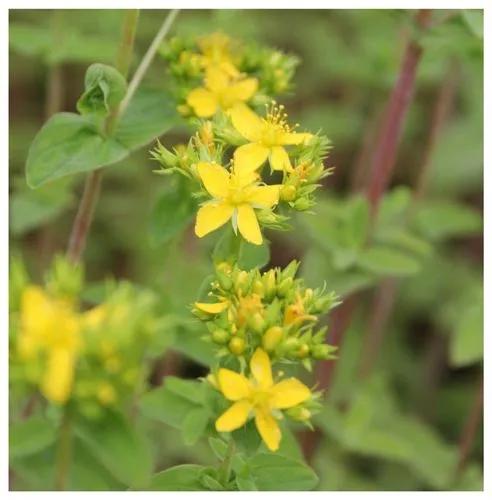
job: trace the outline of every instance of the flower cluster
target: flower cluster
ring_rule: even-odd
[[[209,332],[208,338],[219,346],[218,355],[222,357],[229,355],[248,360],[259,346],[266,351],[273,361],[288,362],[302,360],[309,368],[312,360],[329,359],[333,357],[334,348],[324,343],[325,336],[325,328],[317,328],[319,321],[318,315],[325,313],[338,304],[335,293],[326,293],[321,289],[311,289],[304,286],[303,280],[295,277],[299,263],[293,260],[285,269],[275,268],[262,273],[257,268],[248,272],[226,262],[217,265],[215,277],[211,284],[209,294],[210,301],[204,302],[195,302],[193,310],[196,316],[205,321]]]
[[[162,167],[155,172],[166,175],[177,173],[188,179],[193,195],[200,203],[195,222],[195,234],[201,238],[230,223],[240,245],[243,240],[254,245],[264,245],[263,228],[287,230],[289,217],[293,211],[306,211],[315,205],[314,194],[322,179],[332,172],[323,165],[330,147],[329,139],[322,134],[299,130],[299,124],[292,125],[283,106],[271,99],[287,88],[295,65],[293,59],[276,52],[256,49],[235,42],[219,33],[191,42],[175,39],[163,50],[177,84],[181,112],[189,117],[195,132],[186,145],[178,145],[171,150],[158,143],[151,155]],[[294,365],[301,363],[310,370],[313,361],[333,358],[335,348],[325,343],[326,329],[319,326],[318,316],[336,305],[336,296],[319,289],[306,288],[302,280],[295,277],[299,264],[294,261],[284,269],[275,268],[262,273],[257,269],[246,271],[239,266],[238,257],[232,249],[216,267],[208,299],[194,304],[193,313],[205,323],[208,331],[204,338],[216,344],[219,365],[207,379],[232,405],[217,418],[215,426],[218,432],[230,432],[244,425],[252,415],[258,431],[267,447],[274,452],[280,447],[281,433],[277,420],[285,415],[308,425],[312,411],[317,409],[317,394],[295,378],[285,378],[282,371],[274,379],[272,364]]]
[[[218,32],[195,39],[176,37],[162,47],[161,53],[167,61],[175,84],[175,91],[179,104],[178,109],[182,114],[205,118],[213,116],[218,110],[226,111],[239,102],[249,102],[253,107],[266,102],[273,96],[289,91],[291,78],[298,63],[297,58],[277,51],[252,44],[245,44],[233,39],[222,33]]]
[[[128,283],[109,285],[104,302],[83,312],[73,287],[68,294],[66,284],[77,281],[65,273],[60,273],[59,269],[70,270],[69,266],[64,259],[58,259],[54,267],[57,271],[50,274],[45,287],[28,283],[23,283],[17,294],[18,298],[11,312],[12,322],[10,350],[12,380],[21,386],[36,387],[46,399],[58,405],[75,404],[86,417],[97,417],[105,408],[121,406],[143,387],[146,375],[142,362],[155,335],[154,296],[147,292],[137,291]],[[72,276],[77,274],[72,266]]]

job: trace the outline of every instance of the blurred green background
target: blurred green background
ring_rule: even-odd
[[[479,12],[436,11],[433,19],[442,21],[421,39],[425,51],[417,73],[416,88],[399,150],[393,185],[413,187],[428,151],[436,104],[444,88],[452,92],[446,115],[430,155],[426,200],[461,204],[467,211],[445,212],[431,227],[438,227],[433,250],[422,262],[419,271],[397,284],[395,303],[372,377],[362,380],[357,375],[361,347],[373,303],[374,287],[339,284],[339,293],[359,290],[358,305],[343,343],[326,409],[317,422],[325,433],[311,461],[321,479],[320,490],[482,489],[482,429],[479,425],[464,472],[455,478],[454,469],[460,458],[460,438],[479,391],[482,369],[482,239],[480,219],[483,197],[483,53]],[[336,173],[325,181],[326,195],[344,198],[363,180],[378,123],[397,75],[407,35],[413,30],[411,10],[354,10],[181,11],[171,33],[179,35],[201,35],[217,30],[296,54],[302,60],[294,80],[295,90],[283,99],[292,120],[311,130],[323,129],[335,145],[328,161]],[[118,44],[123,11],[97,10],[10,10],[10,254],[22,256],[32,275],[38,280],[57,252],[64,252],[85,176],[70,176],[33,191],[26,186],[24,170],[28,146],[48,116],[57,111],[73,111],[83,88],[84,71],[92,62],[112,63]],[[162,236],[166,222],[155,209],[170,180],[154,175],[148,147],[105,171],[101,196],[84,258],[88,280],[95,284],[107,277],[125,278],[160,292],[167,311],[185,315],[210,267],[211,241],[194,238],[191,221],[186,232],[170,239]],[[303,271],[309,284],[333,287],[329,255],[309,229],[314,223],[320,236],[326,219],[302,214],[293,233],[272,235],[272,265],[284,265],[292,258],[303,258]],[[156,424],[154,444],[159,469],[178,463],[211,461],[206,444],[187,449],[173,430]],[[188,377],[203,375],[203,368],[193,360],[193,345],[169,352],[155,371],[154,384],[170,373]],[[165,17],[164,11],[143,10],[140,15],[133,69]],[[165,60],[157,57],[146,78],[152,85],[166,87]],[[187,140],[187,130],[174,129],[161,140],[168,147]],[[463,222],[446,233],[446,221],[456,216]],[[348,400],[353,403],[350,412],[339,411]]]

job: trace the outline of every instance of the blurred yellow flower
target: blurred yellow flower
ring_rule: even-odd
[[[204,36],[198,39],[197,44],[202,54],[200,57],[201,64],[206,68],[211,67],[216,67],[226,73],[230,76],[235,77],[239,76],[239,72],[234,64],[231,46],[233,41],[226,35],[220,32],[216,32],[209,35]]]
[[[207,118],[212,116],[220,109],[227,111],[236,104],[240,102],[246,102],[254,95],[258,87],[258,80],[255,78],[234,78],[221,69],[215,66],[211,66],[207,68],[204,82],[204,87],[199,87],[194,89],[188,94],[186,102],[193,110],[195,114],[199,117]]]
[[[255,209],[269,209],[278,204],[280,185],[260,185],[257,181],[257,176],[253,171],[239,176],[235,170],[230,172],[219,164],[202,162],[197,165],[198,173],[206,190],[214,199],[204,204],[198,211],[195,228],[195,232],[198,237],[202,237],[227,223],[231,219],[235,231],[239,229],[240,234],[248,241],[259,246],[263,240]]]
[[[217,374],[217,380],[220,391],[227,399],[234,402],[217,420],[215,425],[218,432],[229,432],[244,426],[251,412],[254,414],[255,423],[259,433],[268,448],[272,451],[276,451],[279,447],[281,436],[281,432],[273,413],[277,410],[282,410],[291,408],[304,402],[311,397],[311,392],[308,387],[295,378],[285,379],[276,384],[273,383],[270,360],[267,354],[259,347],[253,355],[250,362],[250,367],[252,379],[248,379],[243,375],[228,369],[220,368]]]
[[[259,116],[243,103],[238,103],[231,109],[230,114],[233,125],[237,130],[249,143],[238,147],[234,154],[234,159],[237,170],[249,172],[257,169],[268,159],[273,170],[292,172],[293,169],[287,152],[284,146],[291,145],[300,145],[311,138],[313,134],[305,133],[297,133],[287,124],[286,115],[283,111],[283,106],[272,105],[265,118]]]
[[[20,358],[26,362],[33,361],[40,356],[46,356],[46,365],[42,378],[39,382],[41,392],[48,399],[59,404],[65,403],[69,398],[72,388],[76,361],[82,346],[79,318],[73,307],[72,303],[50,297],[42,288],[31,285],[24,290],[21,300],[20,321],[20,329],[17,347]]]

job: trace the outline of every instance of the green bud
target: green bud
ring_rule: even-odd
[[[296,421],[303,422],[309,420],[311,416],[311,412],[308,409],[301,406],[297,406],[287,410],[286,412],[289,417]]]
[[[282,297],[285,297],[292,288],[294,281],[292,277],[288,277],[281,281],[281,282],[278,286],[277,290],[277,294]]]
[[[297,192],[295,186],[291,185],[285,185],[281,188],[280,193],[280,199],[287,202],[295,200]]]
[[[261,280],[260,279],[256,279],[253,284],[253,292],[261,296],[263,296],[265,291],[265,288]]]
[[[268,352],[273,352],[283,337],[283,329],[278,326],[273,326],[268,329],[263,336],[262,341],[262,345],[264,349]]]
[[[336,352],[336,347],[325,344],[319,344],[311,347],[311,352],[314,359],[319,360],[333,359],[335,350]]]
[[[212,334],[212,339],[215,343],[220,344],[225,344],[229,341],[230,335],[226,330],[222,329],[216,329]]]
[[[232,286],[233,285],[232,280],[229,276],[219,271],[217,273],[217,278],[223,290],[230,290]]]
[[[300,345],[296,352],[296,356],[301,359],[303,359],[307,357],[309,355],[310,351],[310,347],[305,343],[304,343]]]
[[[304,211],[309,209],[313,205],[311,201],[306,197],[301,197],[294,202],[294,208],[299,211]]]
[[[276,291],[276,281],[275,270],[272,269],[263,275],[264,290],[266,299],[269,300],[275,295]]]
[[[255,333],[261,333],[264,331],[266,324],[263,316],[259,313],[258,312],[254,314],[249,318],[248,319],[248,323]]]
[[[235,336],[230,341],[228,345],[230,352],[236,355],[240,355],[244,352],[245,348],[245,343],[244,339],[239,337]]]
[[[242,270],[243,271],[240,271],[236,278],[234,283],[236,291],[237,291],[247,284],[248,278],[248,274],[246,271]]]
[[[284,351],[288,353],[290,353],[298,350],[300,343],[299,339],[298,339],[294,337],[290,337],[285,340],[285,341],[282,346]]]

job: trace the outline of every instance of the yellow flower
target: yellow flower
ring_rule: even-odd
[[[235,66],[231,49],[231,38],[221,32],[216,32],[198,39],[197,44],[202,54],[200,57],[200,62],[204,68],[212,67],[216,67],[233,77],[239,76],[239,72]]]
[[[79,318],[71,303],[50,297],[40,287],[29,285],[23,293],[21,300],[20,323],[20,330],[17,348],[20,358],[26,362],[32,361],[40,355],[46,356],[46,367],[40,383],[40,390],[46,398],[58,404],[63,404],[68,400],[73,386],[74,370],[78,355],[82,347]]]
[[[305,133],[297,133],[286,123],[286,116],[283,112],[283,107],[272,105],[265,118],[260,117],[244,104],[240,103],[234,106],[230,112],[232,122],[237,131],[250,142],[237,148],[234,154],[235,165],[238,171],[253,171],[260,167],[268,158],[272,169],[282,171],[289,171],[293,170],[288,154],[284,146],[289,145],[299,145],[310,139],[313,134]]]
[[[273,415],[275,411],[291,408],[309,399],[311,395],[309,388],[295,378],[285,379],[276,384],[273,383],[270,360],[268,355],[259,347],[253,355],[250,362],[251,380],[247,379],[244,375],[222,368],[218,371],[217,378],[219,389],[227,399],[234,402],[217,420],[215,424],[218,432],[230,432],[243,426],[252,412],[254,415],[255,423],[259,433],[268,448],[272,451],[278,450],[281,437],[281,431]]]
[[[284,318],[284,325],[288,326],[294,324],[300,324],[305,321],[314,321],[317,319],[316,316],[307,314],[305,309],[304,302],[302,298],[299,293],[297,293],[295,302],[287,307],[285,311]]]
[[[198,117],[208,118],[212,116],[220,109],[226,111],[238,103],[247,101],[256,93],[258,86],[258,80],[255,78],[233,78],[221,69],[215,66],[207,67],[204,83],[204,87],[199,87],[192,90],[187,97],[187,103]]]
[[[218,164],[201,162],[197,166],[197,170],[205,188],[214,199],[204,204],[198,211],[195,228],[195,232],[198,237],[202,237],[225,224],[232,219],[233,229],[238,230],[246,240],[259,246],[262,242],[262,236],[255,211],[256,208],[269,209],[278,203],[280,185],[261,185],[256,182],[257,176],[254,172],[243,175],[238,175],[235,170],[230,172]]]

